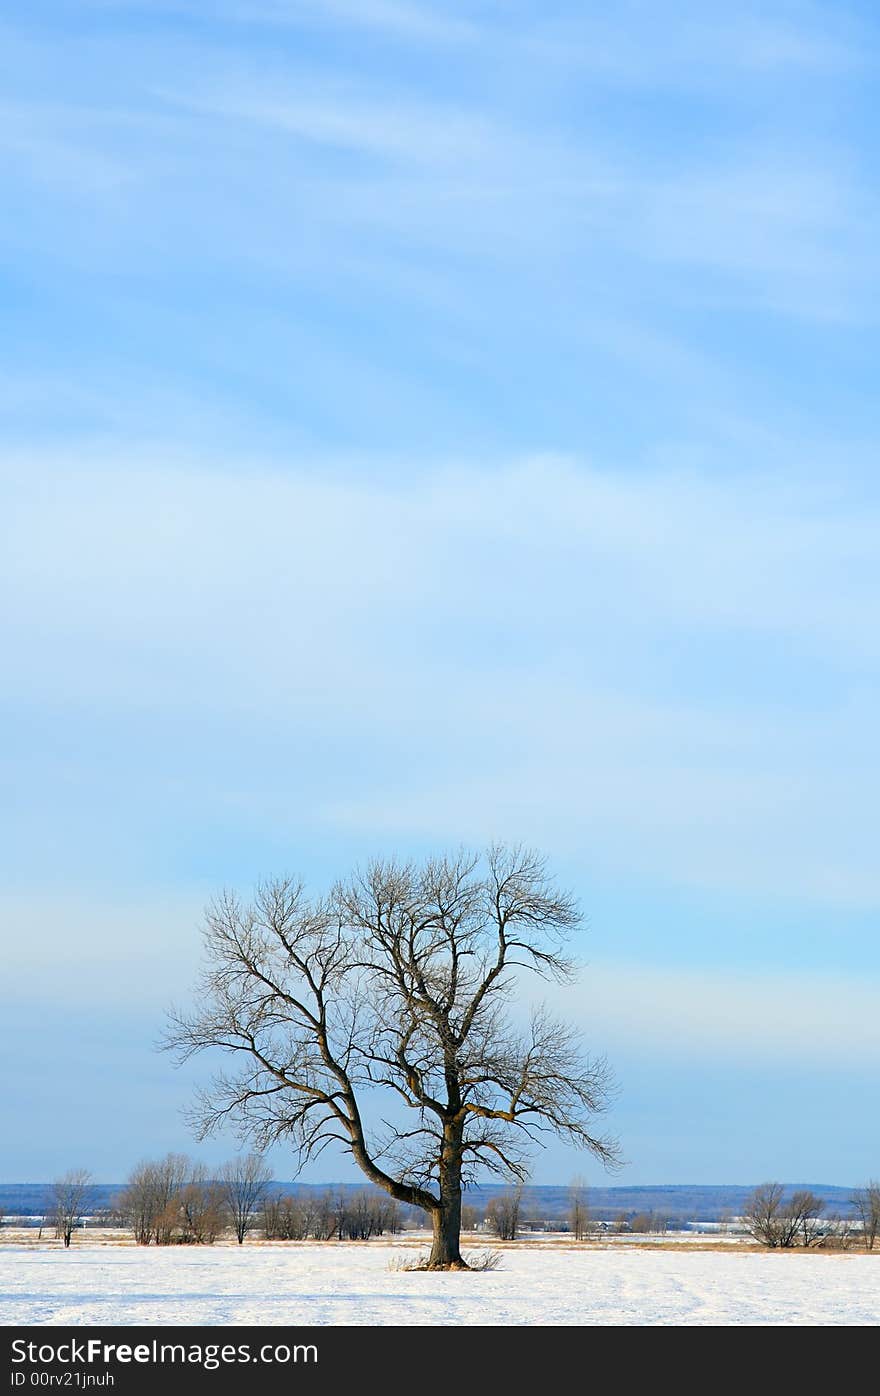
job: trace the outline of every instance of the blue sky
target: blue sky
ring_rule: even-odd
[[[621,1182],[858,1181],[880,1168],[880,1120],[871,1108],[880,1060],[877,840],[880,512],[876,467],[878,319],[877,16],[864,4],[425,4],[382,0],[35,3],[0,21],[2,553],[2,749],[3,1091],[17,1125],[0,1152],[3,1179],[43,1178],[74,1164],[117,1178],[141,1155],[191,1145],[178,1112],[193,1081],[152,1050],[166,1004],[185,995],[197,964],[200,909],[213,890],[289,869],[318,889],[367,856],[505,839],[537,844],[588,912],[582,983],[559,1002],[616,1065],[622,1090],[612,1118],[629,1161]],[[564,1182],[585,1165],[557,1148],[536,1163],[536,1180]]]

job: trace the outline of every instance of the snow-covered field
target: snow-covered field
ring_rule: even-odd
[[[234,1246],[183,1250],[104,1246],[77,1241],[69,1252],[26,1245],[0,1245],[0,1323],[9,1324],[389,1324],[551,1325],[556,1324],[876,1324],[880,1319],[880,1257],[854,1253],[842,1255],[635,1249],[611,1246],[606,1249],[512,1247],[503,1251],[498,1270],[482,1273],[433,1274],[397,1270],[393,1263],[415,1254],[404,1246],[364,1243]]]

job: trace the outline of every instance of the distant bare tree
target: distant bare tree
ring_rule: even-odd
[[[522,1196],[521,1186],[491,1198],[487,1206],[487,1221],[491,1230],[499,1240],[512,1241],[516,1239],[519,1231]]]
[[[380,1193],[364,1189],[354,1192],[341,1190],[335,1198],[328,1192],[314,1204],[305,1199],[286,1196],[267,1197],[262,1207],[261,1224],[266,1239],[283,1240],[303,1240],[309,1237],[318,1240],[366,1240],[386,1233],[397,1234],[401,1228],[400,1205]]]
[[[461,1226],[463,1231],[472,1232],[477,1230],[480,1224],[482,1215],[481,1211],[471,1204],[463,1204],[461,1211]]]
[[[270,1195],[264,1200],[260,1223],[265,1239],[290,1241],[303,1240],[312,1235],[314,1224],[314,1209],[306,1202],[288,1195]]]
[[[400,1204],[393,1199],[374,1190],[369,1190],[358,1195],[362,1200],[362,1212],[366,1217],[366,1226],[360,1227],[360,1239],[367,1239],[371,1236],[383,1236],[386,1232],[392,1235],[399,1234],[402,1228],[402,1213]]]
[[[378,1218],[375,1199],[365,1191],[361,1191],[353,1197],[343,1199],[339,1214],[339,1226],[338,1233],[341,1239],[346,1238],[350,1240],[368,1240],[376,1231]]]
[[[75,1169],[67,1172],[52,1185],[49,1210],[46,1217],[54,1227],[56,1237],[62,1240],[65,1249],[70,1246],[73,1231],[82,1216],[83,1206],[88,1194],[91,1175],[86,1169]]]
[[[572,1180],[569,1191],[569,1206],[568,1213],[569,1229],[576,1242],[585,1239],[589,1230],[590,1218],[587,1187],[582,1177],[578,1176]]]
[[[770,1182],[758,1186],[747,1201],[743,1217],[745,1227],[755,1239],[767,1247],[787,1249],[800,1243],[806,1246],[813,1245],[818,1235],[815,1222],[824,1209],[824,1201],[809,1190],[798,1190],[786,1201],[782,1184]]]
[[[632,1233],[648,1234],[665,1234],[667,1227],[667,1220],[665,1216],[651,1211],[637,1213],[630,1218],[629,1229]]]
[[[312,1234],[316,1240],[329,1240],[338,1234],[339,1224],[339,1211],[338,1204],[328,1190],[316,1198],[311,1213]]]
[[[259,1226],[266,1240],[282,1239],[281,1235],[283,1210],[285,1202],[293,1200],[279,1194],[265,1196],[259,1219]]]
[[[188,1184],[202,1180],[194,1175],[194,1166],[186,1155],[170,1153],[160,1161],[142,1161],[132,1172],[124,1190],[116,1200],[116,1207],[125,1224],[130,1228],[138,1245],[147,1245],[153,1242],[158,1245],[171,1244],[180,1225],[180,1196]]]
[[[375,1234],[382,1235],[386,1232],[390,1235],[395,1236],[401,1233],[404,1226],[403,1209],[399,1203],[393,1199],[376,1196],[375,1201],[376,1218],[375,1229]]]
[[[170,1153],[157,1163],[152,1164],[157,1212],[154,1227],[154,1238],[157,1244],[167,1245],[174,1241],[180,1215],[179,1204],[180,1195],[193,1178],[193,1163],[186,1154]]]
[[[542,859],[524,850],[492,848],[484,859],[464,854],[413,864],[375,862],[320,901],[308,901],[301,885],[288,879],[263,885],[249,905],[225,893],[208,910],[205,932],[207,964],[195,1013],[173,1016],[167,1043],[183,1059],[209,1048],[222,1049],[244,1066],[238,1075],[221,1075],[201,1098],[194,1118],[201,1136],[232,1121],[260,1152],[280,1140],[292,1141],[301,1165],[333,1142],[342,1143],[370,1181],[400,1203],[428,1212],[433,1228],[430,1268],[464,1268],[460,1247],[462,1189],[482,1170],[519,1182],[526,1176],[529,1151],[550,1132],[613,1165],[617,1158],[615,1142],[594,1133],[592,1118],[608,1106],[610,1079],[605,1061],[584,1056],[577,1033],[539,1008],[524,1031],[514,1027],[504,1007],[525,970],[558,982],[571,979],[574,964],[561,952],[564,939],[581,921],[574,901],[551,885]],[[381,1087],[412,1115],[409,1124],[385,1121],[381,1130],[368,1125],[363,1093]]]
[[[191,1244],[212,1244],[223,1231],[226,1220],[226,1204],[225,1191],[221,1185],[209,1177],[208,1170],[202,1165],[194,1165],[188,1179],[172,1198],[169,1204],[172,1216],[168,1240]]]
[[[262,1157],[254,1152],[226,1163],[220,1170],[219,1179],[225,1204],[238,1243],[242,1244],[247,1234],[256,1223],[258,1211],[271,1178],[271,1172]]]
[[[784,1194],[783,1185],[776,1183],[764,1183],[755,1188],[746,1203],[743,1215],[743,1222],[748,1232],[762,1244],[772,1248],[779,1247],[779,1214]]]
[[[824,1218],[821,1230],[816,1232],[813,1242],[815,1246],[826,1249],[847,1250],[853,1240],[855,1228],[853,1216],[849,1215],[845,1216],[838,1213],[833,1213]]]
[[[142,1162],[131,1173],[125,1187],[115,1200],[115,1206],[120,1219],[131,1230],[137,1245],[148,1245],[153,1238],[154,1227],[158,1211],[155,1184],[154,1164]]]
[[[333,1201],[333,1212],[335,1219],[335,1230],[336,1238],[340,1241],[344,1239],[346,1231],[348,1207],[345,1194],[341,1189],[337,1194]]]
[[[856,1190],[851,1198],[851,1204],[859,1220],[862,1240],[866,1250],[873,1250],[880,1231],[880,1182],[871,1179],[865,1186]]]
[[[782,1210],[788,1227],[805,1247],[815,1245],[820,1238],[821,1233],[816,1223],[825,1208],[825,1201],[809,1190],[800,1190],[795,1192]],[[795,1239],[791,1244],[798,1244]]]

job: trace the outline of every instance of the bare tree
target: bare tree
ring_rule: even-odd
[[[337,1202],[329,1191],[325,1191],[315,1200],[311,1213],[312,1234],[316,1240],[329,1240],[338,1234],[338,1211]]]
[[[815,1222],[824,1209],[824,1201],[809,1190],[798,1190],[786,1201],[782,1184],[772,1182],[760,1185],[753,1192],[747,1202],[743,1217],[745,1227],[755,1239],[767,1247],[787,1249],[800,1243],[806,1246],[813,1245],[818,1235]]]
[[[202,1165],[194,1165],[188,1179],[172,1198],[169,1204],[171,1219],[168,1240],[189,1244],[213,1244],[224,1228],[226,1217],[226,1201],[225,1190],[220,1184],[209,1177],[207,1169]]]
[[[814,1236],[813,1245],[824,1249],[843,1250],[849,1249],[856,1230],[853,1217],[849,1215],[842,1215],[838,1213],[832,1213],[823,1219],[821,1230],[817,1230]]]
[[[374,1234],[378,1234],[381,1223],[381,1212],[378,1206],[376,1197],[365,1190],[361,1190],[354,1197],[341,1199],[338,1232],[340,1239],[346,1238],[350,1240],[369,1240]]]
[[[661,1235],[667,1232],[667,1219],[664,1215],[656,1213],[652,1210],[637,1213],[630,1218],[629,1228],[632,1233]]]
[[[394,1199],[377,1195],[374,1199],[374,1233],[380,1236],[388,1232],[391,1236],[399,1235],[403,1229],[403,1212],[400,1204]]]
[[[397,1234],[401,1229],[400,1205],[379,1191],[361,1190],[354,1192],[341,1190],[334,1199],[328,1192],[314,1206],[306,1200],[285,1196],[267,1197],[262,1207],[261,1224],[266,1239],[301,1240],[311,1237],[317,1240],[366,1240],[386,1233]]]
[[[825,1207],[825,1201],[809,1190],[799,1190],[794,1193],[783,1209],[786,1225],[786,1234],[791,1234],[793,1238],[789,1244],[797,1244],[796,1237],[805,1247],[814,1246],[821,1237],[821,1232],[816,1224]]]
[[[180,1196],[190,1183],[201,1183],[203,1178],[187,1156],[170,1152],[161,1161],[142,1161],[132,1172],[125,1188],[116,1201],[116,1207],[125,1224],[129,1226],[138,1244],[148,1245],[152,1242],[158,1245],[171,1243],[180,1224]]]
[[[475,1206],[468,1204],[463,1204],[461,1211],[461,1226],[463,1231],[473,1232],[477,1230],[480,1224],[482,1214]]]
[[[589,1229],[589,1215],[588,1192],[586,1185],[582,1177],[578,1176],[572,1180],[569,1191],[569,1229],[576,1242],[585,1239]]]
[[[760,1243],[775,1249],[779,1244],[779,1214],[784,1194],[783,1185],[776,1183],[764,1183],[755,1188],[746,1203],[743,1215],[743,1222],[748,1232]]]
[[[855,1190],[851,1200],[851,1204],[859,1220],[862,1240],[866,1250],[873,1250],[880,1230],[880,1182],[871,1179],[864,1187]]]
[[[70,1246],[73,1231],[82,1216],[83,1206],[88,1194],[91,1175],[86,1169],[75,1169],[67,1172],[51,1186],[50,1203],[47,1218],[54,1227],[56,1238],[61,1239],[65,1248]]]
[[[258,1211],[271,1178],[271,1171],[259,1154],[251,1153],[241,1158],[230,1161],[221,1168],[219,1177],[224,1200],[238,1243],[242,1244],[247,1234],[256,1223]]]
[[[185,1154],[169,1153],[160,1161],[152,1165],[156,1214],[154,1224],[154,1237],[156,1244],[167,1245],[174,1241],[180,1217],[180,1197],[184,1190],[193,1179],[194,1168],[191,1160]]]
[[[499,1240],[512,1241],[516,1239],[519,1231],[522,1200],[522,1190],[519,1186],[489,1199],[487,1206],[487,1221],[490,1229]]]
[[[463,853],[418,865],[376,862],[321,900],[309,902],[300,883],[286,879],[262,885],[249,905],[227,892],[209,907],[205,925],[206,967],[195,1013],[173,1015],[167,1042],[183,1060],[204,1049],[221,1048],[243,1069],[217,1077],[193,1114],[201,1137],[232,1120],[260,1152],[282,1139],[292,1142],[300,1165],[334,1141],[343,1144],[369,1180],[400,1203],[422,1209],[432,1220],[431,1268],[464,1268],[460,1247],[462,1188],[483,1170],[517,1182],[527,1177],[529,1153],[549,1132],[611,1164],[617,1161],[616,1144],[594,1132],[593,1117],[607,1107],[611,1078],[604,1060],[585,1056],[577,1032],[538,1008],[525,1029],[515,1027],[506,1008],[525,971],[558,982],[571,980],[574,965],[563,953],[565,939],[581,920],[573,899],[553,887],[541,858],[520,849],[491,848],[483,859]],[[367,1112],[371,1092],[379,1086],[412,1118],[371,1125]]]
[[[269,1195],[264,1200],[261,1217],[261,1226],[266,1240],[303,1240],[314,1233],[315,1217],[315,1209],[307,1202],[288,1195]]]
[[[282,1221],[285,1204],[294,1200],[280,1194],[265,1196],[259,1219],[259,1226],[266,1240],[282,1239]]]
[[[130,1228],[137,1244],[148,1245],[153,1238],[154,1226],[158,1212],[155,1185],[155,1165],[143,1161],[136,1166],[130,1175],[126,1186],[115,1200],[116,1211],[122,1223]]]

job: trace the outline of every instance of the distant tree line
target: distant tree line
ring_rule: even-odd
[[[284,1195],[267,1197],[263,1203],[259,1224],[266,1240],[365,1240],[386,1234],[397,1235],[403,1228],[403,1215],[401,1205],[383,1194],[364,1189],[353,1194],[329,1190],[315,1196],[303,1195],[298,1196]]]
[[[210,1244],[227,1230],[232,1230],[240,1245],[256,1224],[258,1211],[271,1177],[268,1167],[258,1155],[252,1154],[225,1164],[212,1177],[205,1166],[194,1162],[184,1154],[170,1153],[160,1161],[142,1161],[132,1172],[125,1188],[116,1200],[115,1211],[120,1222],[130,1230],[139,1245]]]
[[[85,1169],[71,1169],[52,1184],[39,1230],[48,1224],[65,1247],[69,1247],[75,1230],[88,1223],[125,1226],[139,1245],[209,1244],[231,1232],[240,1245],[252,1231],[275,1241],[368,1240],[419,1225],[421,1214],[377,1189],[332,1188],[285,1194],[272,1190],[270,1169],[256,1152],[232,1160],[213,1172],[181,1153],[171,1153],[160,1159],[139,1162],[110,1208],[93,1206],[98,1189]],[[726,1211],[721,1220],[726,1233],[733,1223],[768,1249],[862,1246],[873,1251],[880,1236],[880,1182],[873,1180],[851,1193],[849,1214],[830,1213],[824,1200],[809,1189],[789,1191],[779,1182],[762,1183],[750,1194],[739,1218]],[[654,1212],[622,1212],[610,1221],[598,1221],[591,1215],[588,1190],[580,1178],[569,1187],[567,1214],[549,1217],[525,1210],[522,1186],[498,1192],[479,1205],[464,1204],[460,1221],[464,1232],[487,1231],[503,1242],[515,1241],[522,1230],[562,1230],[580,1242],[597,1230],[657,1234],[677,1225],[674,1220]]]
[[[863,1187],[856,1189],[850,1200],[852,1214],[847,1217],[828,1213],[824,1200],[808,1189],[797,1190],[786,1196],[784,1186],[776,1181],[759,1185],[749,1197],[743,1216],[744,1229],[757,1241],[769,1249],[782,1249],[843,1246],[859,1240],[866,1250],[873,1250],[880,1230],[880,1185],[873,1180]]]
[[[230,1230],[241,1245],[249,1232],[259,1230],[266,1240],[366,1240],[373,1236],[398,1233],[402,1227],[402,1209],[398,1203],[382,1194],[364,1189],[353,1194],[346,1190],[291,1196],[270,1193],[271,1174],[259,1155],[251,1154],[226,1164],[213,1176],[185,1155],[173,1153],[158,1161],[144,1161],[135,1168],[115,1205],[116,1219],[130,1230],[136,1242],[141,1245],[210,1244]]]

